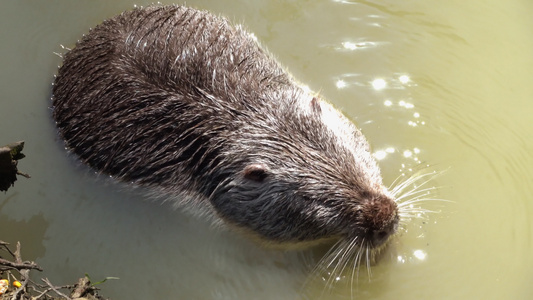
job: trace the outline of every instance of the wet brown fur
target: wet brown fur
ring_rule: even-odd
[[[200,205],[209,208],[225,221],[254,234],[271,243],[299,243],[338,237],[366,242],[365,246],[376,247],[382,244],[395,232],[398,222],[397,205],[383,186],[379,169],[369,151],[368,143],[359,130],[328,103],[303,88],[241,27],[231,25],[226,19],[201,11],[181,6],[152,6],[127,12],[106,21],[88,32],[64,58],[53,87],[53,115],[67,147],[93,168],[127,182],[151,187],[162,193],[180,196],[172,198],[180,205]]]

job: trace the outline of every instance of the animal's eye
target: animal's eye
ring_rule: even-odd
[[[249,165],[248,165],[244,168],[243,173],[244,178],[257,182],[262,182],[267,176],[268,178],[268,168],[263,164],[251,164]]]

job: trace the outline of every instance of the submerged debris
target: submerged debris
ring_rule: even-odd
[[[102,300],[106,299],[97,294],[98,289],[94,286],[99,283],[92,284],[88,276],[79,279],[77,283],[72,285],[55,286],[46,278],[41,279],[42,284],[37,283],[30,279],[30,271],[33,270],[43,271],[34,261],[22,261],[19,242],[14,252],[8,247],[8,243],[0,241],[0,278],[0,295],[0,299],[10,299],[15,300],[19,299],[44,300],[60,299],[63,300]],[[3,257],[7,255],[11,257],[9,260]],[[109,280],[115,278],[105,278]]]
[[[26,156],[22,152],[24,145],[24,141],[20,141],[0,147],[0,191],[6,191],[15,184],[14,183],[17,179],[17,175],[20,175],[29,178],[29,175],[18,171],[17,166],[18,161]]]

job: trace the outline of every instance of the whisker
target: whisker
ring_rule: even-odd
[[[421,175],[417,176],[413,176],[409,178],[395,187],[391,189],[391,193],[395,196],[403,192],[403,190],[412,185],[423,178],[427,176],[434,175],[434,173],[428,173]],[[426,181],[421,183],[417,186],[421,186],[428,182],[429,181]],[[414,189],[417,190],[416,186]]]
[[[322,298],[327,289],[329,291],[333,288],[335,280],[340,280],[339,275],[342,271],[338,271],[340,266],[346,255],[349,248],[353,247],[352,245],[352,241],[339,240],[318,263],[318,266],[325,265],[321,268],[327,275],[327,279],[325,283],[324,289],[322,291],[321,296]],[[329,270],[333,264],[334,265],[333,270]],[[341,267],[342,270],[345,267]]]
[[[418,207],[419,204],[430,202],[453,202],[448,200],[433,197],[434,193],[440,188],[434,186],[430,187],[426,187],[429,182],[439,175],[445,172],[443,171],[434,171],[430,172],[414,174],[410,177],[400,181],[397,179],[390,185],[391,192],[396,201],[400,218],[400,225],[403,226],[412,219],[427,219],[426,214],[433,213],[438,213],[439,211]],[[403,173],[401,177],[406,176]]]
[[[399,182],[397,186],[392,186],[389,188],[392,194],[395,195],[399,193],[408,186],[419,180],[428,176],[431,176],[436,174],[435,170],[433,172],[421,174],[416,174],[412,176],[407,177],[406,181],[400,182]]]
[[[401,193],[404,189],[422,179],[427,178],[422,182],[412,189],[417,191],[419,187],[423,186],[432,180],[436,177],[444,173],[446,171],[433,171],[426,173],[418,174],[414,174],[406,179],[406,180],[402,182],[398,182],[398,178],[394,180],[393,184],[389,188],[389,189],[394,197]],[[403,173],[401,177],[406,176]]]
[[[336,262],[334,267],[330,274],[328,279],[326,283],[330,288],[332,288],[335,281],[340,280],[340,274],[342,273],[342,269],[344,269],[344,266],[342,266],[344,259],[345,254],[346,256],[346,252],[344,248],[342,248],[338,250],[342,254],[338,260],[335,259],[331,262]],[[340,271],[339,270],[339,266],[341,266]]]
[[[425,194],[429,194],[432,190],[433,191],[437,190],[437,187],[430,187],[422,189],[418,189],[418,187],[416,187],[411,190],[407,192],[396,198],[397,203],[398,202],[401,202],[402,199],[412,196],[414,196],[418,197]],[[423,186],[418,186],[421,187]]]
[[[335,261],[337,257],[340,253],[339,253],[342,248],[344,247],[339,246],[345,243],[345,241],[341,239],[335,243],[328,251],[321,260],[320,262],[322,262],[324,260],[330,260],[330,261],[325,267],[326,269],[330,267]],[[331,256],[335,256],[334,257],[330,259]]]
[[[325,270],[327,275],[327,279],[325,283],[325,286],[322,292],[322,297],[326,290],[330,290],[333,288],[333,284],[336,279],[337,275],[336,276],[336,271],[338,267],[338,263],[337,263],[339,255],[343,254],[344,252],[344,247],[336,247],[335,251],[332,252],[330,256],[327,257],[328,264],[325,266]],[[329,271],[328,269],[334,264],[333,270]],[[339,244],[342,245],[346,243],[344,243]]]
[[[361,245],[358,250],[355,256],[354,260],[354,264],[356,268],[357,278],[357,282],[359,278],[360,263],[362,255],[361,256],[363,247]],[[364,244],[364,240],[363,238],[362,244]]]
[[[391,189],[405,176],[407,175],[404,173],[402,173],[398,176],[397,176],[389,186],[389,189]]]
[[[369,246],[366,246],[366,264],[368,279],[370,281],[372,276],[371,267],[371,258],[370,256],[371,250]]]
[[[350,293],[352,300],[354,297],[354,278],[356,274],[357,273],[357,277],[356,280],[358,283],[358,267],[356,257],[357,254],[355,252],[353,258],[352,256],[353,262],[351,275],[350,284]],[[357,272],[355,271],[357,270]]]
[[[342,262],[343,265],[339,272],[340,274],[343,273],[346,267],[350,261],[351,257],[352,257],[351,254],[353,251],[357,246],[357,237],[350,242],[348,247],[346,249],[345,254],[347,255],[344,255],[340,258],[344,260],[344,262]],[[338,262],[341,263],[341,261]]]
[[[340,251],[343,247],[342,245],[346,243],[344,240],[340,239],[334,243],[315,265],[311,271],[312,275],[308,277],[305,281],[302,286],[302,290],[304,290],[309,286],[316,280],[322,282],[326,281],[325,285],[322,291],[322,295],[324,294],[326,289],[331,288],[328,284],[330,276],[328,270],[335,261],[335,257],[339,255]],[[325,280],[324,273],[327,275],[328,280]]]
[[[420,217],[417,215],[421,214],[430,213],[437,213],[437,211],[430,210],[428,209],[423,209],[422,208],[415,210],[405,211],[399,212],[399,215],[402,216],[414,218],[415,217]]]
[[[421,189],[417,189],[421,187],[416,187],[400,195],[396,198],[396,203],[400,203],[404,202],[403,199],[410,198],[415,199],[427,196],[437,190],[437,188],[436,187],[432,187]]]
[[[400,215],[401,219],[404,218],[409,218],[407,219],[416,218],[421,218],[423,217],[419,215],[423,215],[429,213],[438,213],[438,211],[436,211],[429,209],[418,207],[417,207],[410,205],[411,206],[403,207],[399,207],[399,211],[398,214]]]
[[[455,203],[454,201],[438,198],[422,198],[418,199],[414,199],[410,200],[409,201],[408,203],[404,203],[398,204],[398,208],[401,209],[408,209],[415,204],[426,202],[436,202],[441,203],[439,202]]]

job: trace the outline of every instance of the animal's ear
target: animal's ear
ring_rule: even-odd
[[[253,163],[255,164],[250,164],[245,167],[243,171],[243,175],[246,179],[257,182],[262,182],[268,177],[269,173],[268,167],[264,164],[258,163]]]

